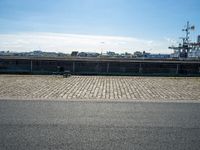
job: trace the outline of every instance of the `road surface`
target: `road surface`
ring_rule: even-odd
[[[140,102],[79,102],[45,101],[23,101],[1,100],[0,103],[0,150],[50,150],[81,149],[90,150],[94,149],[123,150],[129,149],[142,150],[146,150],[150,149],[157,150],[190,150],[198,150],[200,146],[200,103],[162,103]]]

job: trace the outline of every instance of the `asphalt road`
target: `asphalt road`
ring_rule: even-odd
[[[129,149],[140,150],[146,150],[150,149],[155,150],[199,150],[200,146],[200,104],[196,103],[171,103],[129,102],[125,103],[109,102],[86,102],[32,101],[6,101],[2,100],[0,103],[0,150],[48,150],[81,149],[90,150],[94,149],[123,150]]]

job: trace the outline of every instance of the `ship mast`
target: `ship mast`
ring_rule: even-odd
[[[190,25],[189,21],[188,21],[186,26],[187,27],[181,30],[184,31],[186,35],[184,36],[186,37],[181,37],[182,41],[182,43],[180,43],[178,47],[173,46],[168,48],[176,50],[178,50],[179,56],[177,57],[182,58],[187,58],[188,56],[188,54],[192,48],[192,46],[191,48],[192,43],[190,43],[190,38],[189,34],[190,36],[190,31],[195,29],[195,27]]]
[[[183,39],[185,39],[185,43],[189,43],[189,38],[190,30],[194,28],[190,27],[189,21],[188,21],[185,29],[183,29],[181,30],[186,32],[186,37]]]

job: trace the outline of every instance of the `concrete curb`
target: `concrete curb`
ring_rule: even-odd
[[[159,100],[152,100],[132,99],[107,99],[109,100],[103,99],[70,99],[54,98],[36,98],[20,97],[0,97],[0,101],[41,101],[54,102],[58,101],[65,102],[83,102],[88,103],[86,102],[92,103],[96,102],[97,103],[128,103],[138,103],[142,102],[149,103],[147,102],[154,103],[200,103],[200,100],[169,100],[163,100],[165,99]]]

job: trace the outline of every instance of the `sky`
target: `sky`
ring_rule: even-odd
[[[75,50],[93,52],[99,52],[113,51],[119,53],[141,51],[146,51],[152,53],[170,53],[173,51],[168,49],[168,46],[175,45],[181,40],[178,38],[185,35],[181,30],[188,21],[197,28],[191,34],[191,39],[196,40],[197,35],[200,34],[200,0],[140,0],[55,0],[0,0],[0,50],[7,50],[20,52],[37,50],[69,53]]]

